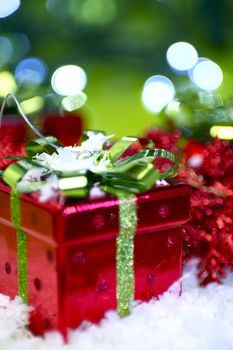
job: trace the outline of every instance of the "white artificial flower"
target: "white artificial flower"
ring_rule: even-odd
[[[101,189],[99,186],[100,185],[95,184],[94,185],[90,190],[89,196],[91,199],[98,198],[102,198],[106,196],[106,193],[102,190]]]
[[[94,134],[88,133],[89,138],[80,145],[82,146],[72,147],[72,146],[56,149],[57,153],[54,153],[51,155],[44,153],[37,155],[34,158],[37,162],[53,171],[69,172],[85,170],[90,170],[96,173],[106,171],[110,164],[110,159],[104,156],[101,160],[97,160],[98,156],[103,149],[104,144],[111,136],[106,136],[102,133]]]
[[[48,170],[44,168],[38,167],[34,168],[33,168],[27,171],[20,181],[17,184],[17,188],[20,192],[25,193],[30,193],[39,189],[40,189],[41,184],[41,180],[42,176],[46,174]]]
[[[107,140],[113,137],[113,135],[107,136],[102,133],[100,133],[96,134],[91,131],[87,132],[88,139],[83,142],[82,143],[80,147],[78,147],[81,151],[83,148],[84,152],[86,150],[94,152],[99,152],[103,149],[103,145],[105,144]]]
[[[47,169],[40,167],[35,167],[37,168],[33,168],[27,171],[25,175],[23,176],[22,181],[34,182],[35,181],[40,181],[42,176],[47,172]]]
[[[56,175],[53,174],[47,179],[45,184],[42,187],[40,191],[40,195],[39,200],[40,202],[44,202],[48,200],[54,199],[57,197],[58,189],[58,181],[59,181]]]
[[[156,180],[156,186],[159,186],[157,187],[162,186],[167,186],[170,184],[164,179],[160,179],[162,180]]]

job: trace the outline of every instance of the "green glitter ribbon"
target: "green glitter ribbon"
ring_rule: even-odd
[[[18,190],[13,186],[10,196],[10,201],[11,217],[12,223],[16,230],[17,238],[17,249],[18,271],[18,292],[22,299],[23,299],[24,303],[28,303],[28,284],[27,261],[27,237],[26,233],[22,230],[21,225],[20,201]]]
[[[134,237],[136,232],[137,220],[137,213],[136,198],[133,194],[122,191],[117,193],[117,196],[119,200],[119,221],[120,231],[118,236],[116,240],[116,261],[117,283],[117,310],[120,317],[126,317],[130,312],[130,304],[134,298]]]

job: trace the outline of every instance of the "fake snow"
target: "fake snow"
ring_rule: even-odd
[[[42,202],[43,202],[54,199],[57,197],[58,189],[58,179],[56,175],[54,174],[53,174],[47,179],[46,183],[42,186],[39,199],[41,203]]]
[[[18,297],[12,302],[8,297],[0,295],[0,350],[30,350],[34,348],[38,350],[134,350],[206,350],[233,349],[233,333],[232,329],[233,319],[233,288],[232,283],[233,273],[229,274],[223,285],[212,284],[204,288],[198,287],[195,275],[195,263],[191,262],[185,272],[183,279],[183,293],[181,297],[176,296],[177,286],[173,286],[170,291],[161,296],[159,301],[153,300],[148,303],[141,303],[136,306],[133,313],[125,319],[120,319],[115,312],[109,312],[104,320],[98,325],[84,325],[69,334],[68,344],[64,344],[61,336],[56,332],[47,334],[42,338],[33,336],[25,327],[28,319],[27,306],[23,305]]]
[[[187,162],[188,166],[195,168],[196,168],[202,165],[204,158],[204,156],[200,154],[196,154],[196,155],[191,156],[188,160]]]
[[[160,179],[162,180],[158,180],[157,179],[156,184],[157,187],[162,186],[167,186],[170,184],[164,179]]]

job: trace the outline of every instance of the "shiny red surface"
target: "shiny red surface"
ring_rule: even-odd
[[[61,116],[57,114],[51,114],[43,116],[43,131],[42,131],[44,135],[52,135],[58,139],[64,146],[68,146],[76,144],[80,141],[82,136],[83,130],[83,122],[81,116],[67,112]]]
[[[27,232],[29,301],[35,308],[31,316],[31,329],[37,334],[42,334],[45,330],[58,329],[65,334],[67,328],[73,328],[77,326],[84,320],[97,322],[103,317],[105,312],[116,307],[116,271],[115,267],[116,245],[116,239],[118,232],[118,202],[115,198],[95,199],[85,201],[81,200],[63,205],[58,205],[54,203],[41,204],[29,196],[22,196],[21,204],[22,212],[22,227]],[[184,185],[179,185],[159,188],[138,196],[138,227],[135,239],[135,300],[148,300],[164,292],[181,275],[181,245],[180,226],[189,218],[189,189]],[[0,292],[14,297],[17,293],[17,268],[16,235],[10,221],[9,188],[0,183]]]
[[[7,115],[9,116],[2,118],[2,124],[0,127],[0,169],[4,169],[8,165],[14,161],[13,159],[4,159],[4,157],[15,155],[25,155],[24,146],[26,139],[26,127],[20,119],[15,116],[11,116]]]

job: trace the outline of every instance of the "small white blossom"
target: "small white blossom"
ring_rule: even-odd
[[[156,182],[156,186],[168,186],[169,184],[166,180],[162,179],[161,180],[157,180]]]
[[[25,175],[23,176],[22,181],[34,182],[35,181],[40,181],[42,176],[47,172],[47,169],[39,167],[35,167],[37,168],[33,168],[27,171]]]
[[[17,188],[20,192],[25,193],[30,193],[39,190],[41,186],[41,180],[42,176],[46,174],[48,170],[44,168],[38,167],[34,168],[33,168],[27,171],[20,181],[17,184]]]
[[[42,187],[40,191],[40,195],[39,200],[40,202],[44,202],[50,200],[55,199],[57,198],[58,188],[58,180],[57,176],[53,174],[49,177],[48,178],[46,182]]]
[[[102,190],[101,189],[98,185],[94,185],[91,189],[89,195],[90,198],[92,199],[97,198],[101,198],[106,196],[106,193]]]
[[[81,150],[95,151],[99,151],[99,152],[103,149],[103,145],[105,144],[107,140],[113,137],[113,135],[107,136],[102,133],[100,133],[96,134],[90,131],[88,132],[87,133],[88,139],[83,142],[82,143],[80,147],[77,147]]]
[[[109,167],[110,161],[106,156],[101,159],[97,159],[100,153],[103,149],[104,144],[111,136],[108,137],[101,133],[95,134],[88,133],[89,138],[80,145],[82,146],[72,147],[71,146],[57,149],[57,153],[50,155],[46,153],[39,154],[34,157],[41,165],[55,171],[68,172],[84,170],[90,170],[93,172],[98,173],[104,171]]]

